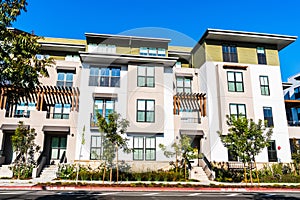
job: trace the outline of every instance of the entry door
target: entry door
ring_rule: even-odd
[[[5,160],[4,164],[10,164],[12,163],[13,153],[12,143],[11,138],[13,134],[14,133],[9,133],[5,132],[4,135],[4,142],[2,146],[4,157],[5,155]]]
[[[52,136],[51,141],[51,151],[50,149],[51,155],[51,160],[59,160],[63,154],[66,150],[67,142],[67,137],[65,136]]]

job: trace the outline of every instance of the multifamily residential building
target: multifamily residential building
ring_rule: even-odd
[[[300,130],[300,73],[297,74],[288,78],[288,82],[284,83],[283,84],[285,90],[284,91],[284,95],[286,110],[287,121],[289,134],[290,141],[291,153],[293,153],[296,149],[294,147],[295,144],[300,144],[300,138],[299,134]]]
[[[273,127],[273,134],[270,146],[257,156],[257,162],[291,162],[290,141],[289,129],[286,118],[278,52],[297,39],[292,36],[212,29],[208,29],[193,48],[169,45],[171,39],[118,35],[85,33],[86,40],[47,38],[40,40],[43,52],[40,56],[49,56],[55,59],[55,66],[48,68],[50,77],[41,79],[42,85],[27,98],[22,98],[16,103],[10,102],[7,88],[1,88],[0,99],[0,136],[2,154],[0,161],[2,165],[11,164],[16,155],[12,151],[10,138],[17,126],[18,121],[22,121],[31,128],[35,129],[37,134],[36,143],[43,148],[37,157],[47,165],[65,162],[74,163],[99,164],[103,153],[102,139],[96,121],[96,112],[106,117],[114,110],[131,123],[126,133],[131,153],[119,152],[119,159],[129,164],[133,170],[146,170],[167,169],[172,158],[166,158],[158,144],[163,144],[169,148],[184,135],[191,137],[191,146],[206,157],[208,161],[239,161],[222,145],[217,131],[227,133],[226,115],[246,116],[257,122],[260,119],[267,120],[267,127]],[[198,159],[193,163],[198,166]]]

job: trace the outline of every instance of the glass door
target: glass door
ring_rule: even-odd
[[[67,140],[66,136],[52,136],[51,143],[51,158],[52,160],[56,160],[60,159],[63,154],[66,150]]]

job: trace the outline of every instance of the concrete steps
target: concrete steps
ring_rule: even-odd
[[[192,169],[190,173],[190,179],[200,180],[198,181],[202,182],[210,182],[209,178],[207,176],[202,167],[198,167],[198,166],[196,167],[192,167]]]
[[[48,165],[50,166],[45,166],[45,167],[42,171],[40,175],[40,177],[34,179],[35,182],[48,182],[56,178],[57,178],[58,166],[54,165]]]

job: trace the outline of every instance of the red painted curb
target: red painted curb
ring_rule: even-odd
[[[168,187],[112,187],[90,186],[41,186],[38,185],[34,186],[0,186],[0,190],[51,190],[56,191],[54,190],[63,191],[85,190],[88,191],[122,191],[129,192],[136,191],[134,192],[140,191],[144,192],[151,191],[161,192],[174,191],[191,192],[189,191],[198,192],[300,192],[300,189],[296,188],[295,189],[289,188],[262,188],[264,187],[258,188],[217,188],[195,187],[188,188]]]

